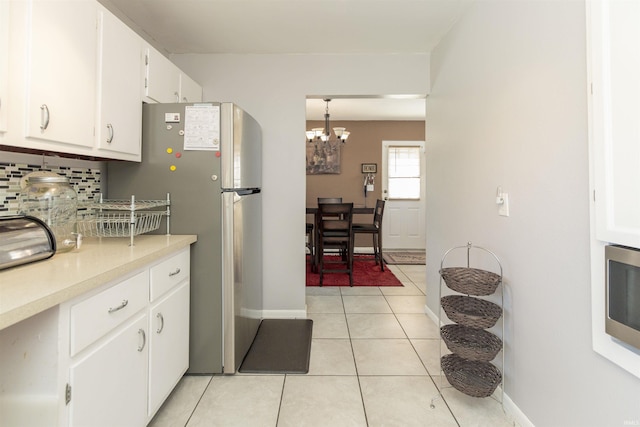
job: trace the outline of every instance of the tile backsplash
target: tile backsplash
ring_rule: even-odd
[[[23,163],[19,161],[4,161],[0,159],[0,216],[17,214],[19,209],[18,203],[18,199],[21,189],[20,181],[22,177],[31,172],[38,171],[50,171],[69,178],[70,183],[77,193],[79,203],[92,199],[101,192],[101,167],[56,166],[46,164],[44,166],[37,164]]]

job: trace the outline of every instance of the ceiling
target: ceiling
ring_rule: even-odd
[[[201,53],[223,54],[227,53],[246,54],[406,54],[430,52],[455,23],[472,0],[98,0],[157,48],[168,54]],[[384,97],[350,99],[333,97],[329,107],[332,119],[353,120],[424,120],[424,99],[396,99]],[[308,101],[308,119],[323,119],[325,104],[321,99]]]
[[[419,97],[365,97],[333,97],[329,103],[329,111],[331,120],[425,120],[426,115],[425,110],[426,105],[425,96]],[[327,104],[323,99],[318,99],[308,98],[306,102],[306,116],[307,120],[324,120],[324,116]]]

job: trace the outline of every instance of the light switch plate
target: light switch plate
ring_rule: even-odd
[[[498,213],[500,216],[504,216],[508,217],[509,215],[509,202],[508,193],[504,193],[502,194],[503,202],[499,207]]]

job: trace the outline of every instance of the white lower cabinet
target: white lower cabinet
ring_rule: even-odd
[[[190,289],[188,281],[184,281],[181,285],[152,305],[151,311],[149,332],[150,338],[149,353],[149,387],[148,416],[152,417],[171,392],[188,367],[189,360],[189,309]]]
[[[147,417],[146,406],[147,368],[149,349],[147,331],[148,315],[144,312],[137,315],[114,334],[99,344],[88,354],[72,364],[69,370],[70,398],[69,409],[69,425],[100,427],[126,426],[137,427],[145,425]]]
[[[62,305],[60,311],[60,379],[63,389],[59,424],[77,427],[90,426],[144,426],[149,422],[188,368],[189,348],[189,306],[190,302],[189,261],[189,247],[167,258],[146,267],[124,279]]]

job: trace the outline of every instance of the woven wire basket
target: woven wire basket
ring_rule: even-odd
[[[447,379],[452,386],[463,393],[473,397],[483,398],[491,396],[502,380],[502,375],[498,368],[488,362],[466,360],[454,354],[449,354],[441,357],[441,367]]]
[[[449,295],[441,298],[441,305],[447,316],[450,320],[464,326],[475,328],[487,329],[493,327],[502,314],[502,310],[497,304],[484,300],[468,296],[454,295]]]
[[[501,281],[501,276],[495,273],[480,269],[464,267],[449,267],[440,269],[440,273],[447,286],[454,291],[469,295],[482,296],[490,295],[494,293]]]
[[[490,332],[483,330],[455,324],[452,324],[441,327],[441,335],[450,351],[465,359],[475,361],[489,361],[494,359],[497,354],[502,348],[502,340],[498,337]]]
[[[131,212],[100,212],[96,213],[88,213],[80,215],[77,222],[78,232],[87,237],[129,237],[132,235],[131,218]],[[134,219],[133,235],[135,236],[153,231],[158,229],[165,212],[161,211],[152,211],[148,212],[135,212]]]

